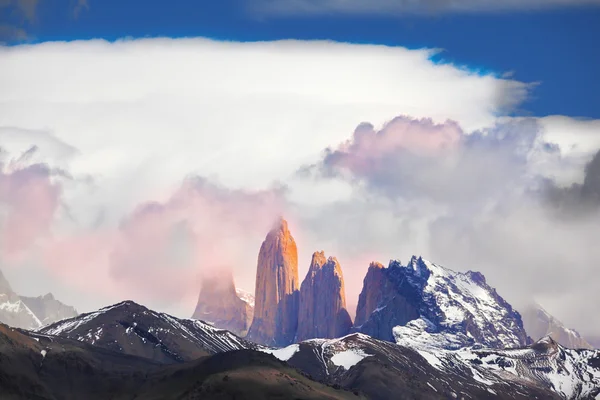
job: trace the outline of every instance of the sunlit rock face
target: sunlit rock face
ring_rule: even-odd
[[[281,217],[268,234],[262,244],[259,252],[256,277],[254,318],[248,334],[249,339],[262,344],[284,346],[293,342],[295,338],[298,322],[299,288],[297,247],[294,239],[289,231],[287,222]]]

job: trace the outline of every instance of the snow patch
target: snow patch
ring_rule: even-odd
[[[295,353],[299,351],[299,344],[293,344],[284,348],[276,349],[268,349],[262,348],[258,350],[266,353],[271,354],[277,358],[282,361],[288,361]]]
[[[348,370],[362,360],[370,355],[364,353],[361,349],[353,348],[355,349],[350,349],[337,353],[331,357],[331,361],[334,365],[343,367],[344,369]]]

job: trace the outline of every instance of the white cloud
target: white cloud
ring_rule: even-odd
[[[521,11],[527,11],[554,8],[570,7],[600,4],[600,0],[373,0],[369,1],[357,0],[251,0],[248,4],[249,8],[255,12],[263,14],[279,15],[300,14],[325,14],[336,13],[359,14],[374,14],[421,15],[443,13],[481,13],[498,12],[514,10]]]

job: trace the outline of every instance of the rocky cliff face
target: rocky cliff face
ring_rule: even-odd
[[[526,331],[532,339],[537,340],[548,336],[563,346],[573,349],[590,349],[593,347],[576,331],[565,327],[562,322],[551,315],[538,304],[533,303],[523,309],[522,315],[523,323]]]
[[[384,293],[385,288],[388,281],[384,272],[384,266],[380,263],[376,262],[372,262],[363,281],[363,289],[360,294],[356,312],[355,323],[356,326],[361,326],[366,322],[382,300],[390,295]]]
[[[246,335],[250,323],[248,318],[252,311],[248,309],[248,304],[239,297],[236,291],[233,275],[230,269],[220,269],[219,272],[204,277],[196,308],[192,317],[193,318],[213,323],[215,327],[229,330],[239,335]]]
[[[392,262],[389,268],[384,268],[382,264],[374,262],[369,265],[368,271],[363,281],[363,288],[359,296],[359,301],[357,307],[354,330],[365,333],[380,340],[394,341],[392,327],[405,325],[410,321],[419,317],[419,311],[418,307],[419,297],[419,292],[407,282],[397,278],[392,272]]]
[[[288,228],[287,222],[281,218],[276,223],[263,242],[259,251],[255,291],[255,307],[253,321],[248,334],[249,339],[262,344],[285,346],[293,342],[296,334],[298,319],[299,286],[298,271],[298,260],[296,244]]]
[[[373,264],[367,273],[357,309],[356,323],[353,329],[380,339],[392,341],[411,347],[413,344],[433,346],[451,349],[472,345],[477,343],[494,348],[518,347],[528,344],[529,340],[525,332],[520,314],[515,310],[487,284],[483,275],[477,272],[458,273],[418,257],[413,257],[405,267],[398,261],[391,261],[387,269]]]
[[[308,272],[301,286],[297,337],[298,341],[314,338],[336,338],[346,335],[352,326],[352,322],[346,308],[344,281],[341,267],[337,259],[332,257],[326,258],[323,251],[313,253],[312,261]]]

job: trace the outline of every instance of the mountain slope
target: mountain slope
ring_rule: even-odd
[[[491,384],[484,382],[467,367],[459,363],[453,368],[443,369],[431,364],[425,357],[434,358],[426,353],[420,353],[412,349],[392,343],[375,339],[363,334],[355,333],[339,339],[315,339],[306,341],[278,351],[275,355],[287,361],[291,365],[302,370],[314,378],[332,384],[338,384],[345,388],[365,393],[368,398],[379,400],[394,398],[445,399],[457,398],[494,399],[557,399],[561,397],[537,381],[515,380],[496,381]]]
[[[45,400],[68,399],[103,400],[138,399],[184,400],[201,399],[279,399],[283,398],[300,399],[360,399],[352,393],[335,389],[309,379],[270,355],[250,350],[233,351],[206,357],[187,363],[162,365],[147,359],[123,354],[80,342],[33,332],[23,332],[0,324],[0,397],[4,400]]]
[[[95,312],[82,314],[77,317],[55,323],[37,330],[39,333],[58,336],[84,342],[110,350],[146,358],[163,363],[175,363],[193,360],[203,356],[225,351],[254,348],[257,346],[227,331],[218,329],[202,321],[176,318],[167,314],[153,311],[131,301],[125,301],[102,309]]]
[[[521,314],[524,326],[527,332],[535,341],[544,337],[549,336],[560,344],[568,348],[580,348],[591,349],[592,347],[577,331],[565,327],[563,323],[551,315],[539,304],[534,303],[524,308]]]
[[[565,399],[595,399],[600,397],[600,351],[566,349],[548,336],[531,345],[523,348],[502,350],[481,348],[476,346],[457,350],[443,350],[428,348],[419,351],[430,363],[434,367],[440,371],[455,371],[461,368],[470,370],[476,379],[491,388],[509,382],[533,382],[548,389]]]
[[[413,339],[413,335],[443,334],[444,341],[436,344],[446,348],[459,348],[477,343],[496,348],[516,347],[525,345],[529,342],[522,323],[520,314],[515,310],[491,287],[487,284],[483,275],[477,272],[458,273],[423,259],[413,256],[405,267],[398,261],[391,261],[387,269],[379,264],[373,263],[369,268],[359,300],[354,330],[383,340],[398,341],[405,335]]]

